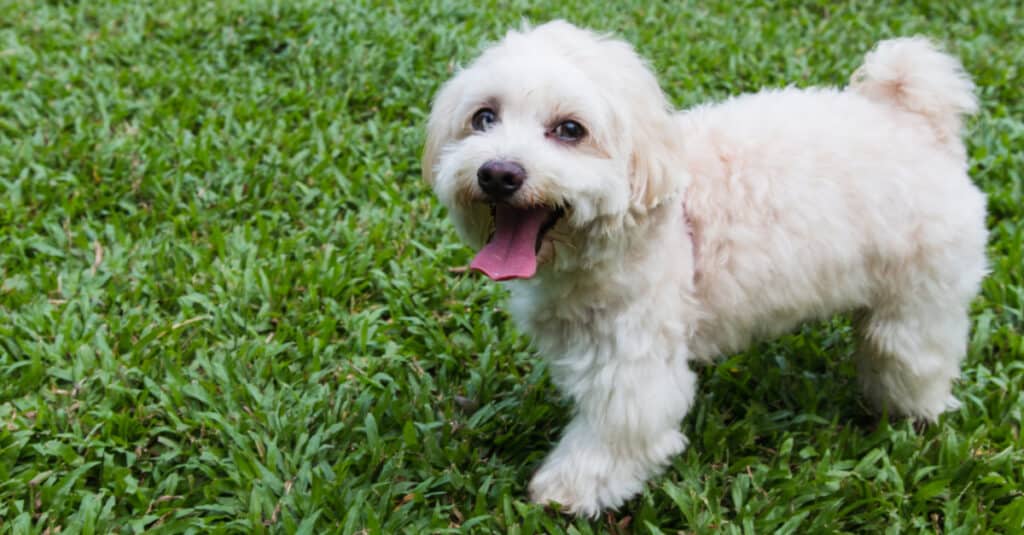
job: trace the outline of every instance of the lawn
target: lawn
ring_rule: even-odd
[[[1024,8],[1007,0],[964,2],[708,2],[561,2],[555,7],[531,7],[530,2],[40,2],[0,1],[0,533],[263,532],[829,533],[1019,533],[1024,526],[1024,445],[1020,433],[1024,400],[1024,33]],[[959,56],[978,84],[982,110],[967,126],[972,176],[989,195],[992,271],[973,307],[973,332],[958,394],[965,407],[928,427],[880,416],[867,409],[855,384],[848,317],[817,324],[702,369],[698,403],[683,425],[692,447],[624,507],[594,521],[571,519],[527,503],[525,484],[567,420],[569,408],[553,388],[541,361],[502,310],[502,287],[456,270],[470,259],[420,177],[419,158],[430,98],[455,67],[524,19],[542,21],[557,17],[624,36],[650,60],[671,100],[681,108],[766,86],[842,85],[874,41],[898,35],[930,34]]]

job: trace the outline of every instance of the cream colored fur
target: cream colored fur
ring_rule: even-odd
[[[971,83],[957,62],[920,37],[885,41],[869,54],[847,89],[785,89],[765,91],[682,112],[672,111],[652,72],[627,44],[559,21],[509,34],[447,83],[437,95],[428,126],[423,172],[469,245],[481,247],[491,227],[489,208],[476,183],[476,170],[487,160],[504,157],[522,164],[529,178],[512,202],[566,207],[567,214],[544,240],[539,271],[532,279],[509,282],[511,314],[548,361],[555,384],[576,403],[576,416],[529,486],[532,498],[584,516],[621,505],[687,446],[679,424],[693,403],[697,385],[690,363],[742,350],[752,342],[785,333],[803,321],[856,310],[860,335],[859,380],[869,400],[896,413],[929,420],[959,405],[950,391],[966,349],[968,305],[986,271],[985,196],[971,183],[960,132],[964,116],[976,109]],[[544,135],[546,126],[563,117],[575,117],[588,131],[587,139],[575,147],[557,143]],[[499,122],[491,131],[473,132],[469,125],[473,112],[485,105],[497,107]]]

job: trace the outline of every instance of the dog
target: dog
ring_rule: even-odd
[[[959,405],[951,390],[966,350],[968,307],[986,273],[986,198],[970,179],[961,131],[964,118],[977,110],[973,84],[958,61],[921,37],[886,40],[870,51],[846,88],[771,89],[684,111],[673,110],[652,71],[627,42],[557,21],[509,32],[439,89],[429,115],[422,171],[464,241],[478,251],[469,267],[508,285],[511,316],[548,361],[552,381],[575,404],[575,416],[528,486],[531,499],[583,517],[621,506],[688,445],[679,425],[694,402],[697,384],[691,365],[743,350],[753,342],[786,333],[801,322],[856,311],[858,381],[868,399],[884,411],[930,421]]]

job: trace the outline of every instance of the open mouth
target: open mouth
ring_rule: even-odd
[[[488,242],[475,256],[470,267],[497,281],[531,277],[537,272],[537,255],[543,243],[544,236],[564,214],[564,209],[541,206],[521,208],[502,203],[491,205],[494,231]]]

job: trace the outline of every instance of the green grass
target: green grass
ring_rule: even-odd
[[[1023,10],[1010,1],[809,3],[716,2],[710,5],[569,1],[550,8],[455,2],[36,2],[0,1],[0,533],[195,532],[564,532],[874,532],[1014,533],[1024,525],[1024,446],[1020,434],[1024,396],[1024,78]],[[972,174],[989,195],[992,272],[973,308],[974,328],[958,394],[966,406],[927,428],[877,417],[864,407],[855,385],[847,320],[818,324],[702,370],[698,404],[683,424],[693,446],[621,510],[592,522],[563,517],[525,502],[525,483],[568,418],[540,360],[501,310],[502,289],[479,279],[449,272],[469,259],[419,175],[419,155],[430,98],[453,68],[524,18],[539,21],[559,17],[624,36],[651,60],[673,102],[684,107],[765,86],[843,84],[866,50],[880,38],[921,33],[936,37],[961,58],[978,83],[983,112],[968,124]]]

